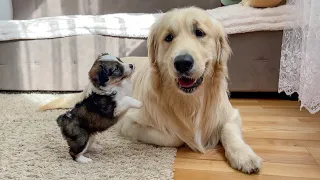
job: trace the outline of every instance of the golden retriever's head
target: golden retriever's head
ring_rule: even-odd
[[[224,75],[227,79],[227,61],[230,55],[231,51],[228,43],[226,34],[221,24],[217,21],[205,11],[199,8],[193,7],[187,7],[189,8],[174,9],[166,13],[155,22],[151,29],[148,39],[148,54],[153,68],[156,68],[162,79],[178,88],[185,93],[192,93],[199,89],[205,80],[211,80],[218,71]]]

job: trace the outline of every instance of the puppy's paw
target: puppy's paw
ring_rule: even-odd
[[[141,102],[137,100],[132,103],[132,107],[135,108],[140,109],[142,106],[143,105],[142,102]]]
[[[260,170],[262,166],[262,159],[258,156],[256,154],[247,144],[244,145],[238,148],[236,148],[234,152],[227,152],[226,150],[226,156],[230,163],[230,164],[233,168],[243,172],[247,174],[258,173]]]
[[[93,160],[82,155],[81,155],[77,157],[76,160],[77,162],[82,163],[87,163],[92,161]]]
[[[128,103],[131,108],[133,108],[140,109],[142,106],[143,105],[141,101],[138,100],[131,97],[128,98]]]

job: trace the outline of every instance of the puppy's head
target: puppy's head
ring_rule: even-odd
[[[134,70],[134,65],[132,64],[123,63],[118,57],[113,56],[106,53],[104,53],[98,57],[91,68],[89,72],[89,78],[92,83],[96,88],[100,89],[104,89],[109,86],[112,85],[116,85],[120,84],[123,80],[131,75]]]
[[[161,75],[165,82],[169,82],[184,93],[192,93],[201,87],[202,82],[206,79],[212,79],[214,71],[219,71],[227,76],[227,70],[226,65],[231,51],[227,40],[227,36],[221,24],[217,21],[204,10],[196,7],[187,7],[189,8],[174,9],[168,12],[158,19],[153,25],[148,38],[148,48],[149,58],[153,68],[156,68]]]

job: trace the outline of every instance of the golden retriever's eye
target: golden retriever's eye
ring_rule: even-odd
[[[171,42],[174,38],[175,37],[171,34],[168,34],[165,38],[166,43],[167,42]]]
[[[204,37],[206,35],[205,32],[201,31],[203,30],[197,29],[195,31],[195,35],[198,37]]]

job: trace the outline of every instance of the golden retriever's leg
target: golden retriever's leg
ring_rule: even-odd
[[[136,117],[137,113],[139,113],[139,109],[134,113],[130,113],[130,115],[126,114],[123,119],[120,120],[116,125],[116,129],[123,135],[132,139],[133,140],[140,141],[145,143],[150,144],[161,146],[172,147],[179,147],[183,145],[185,143],[178,138],[162,132],[149,126],[146,126],[136,123],[133,118]]]
[[[221,137],[221,141],[224,147],[225,151],[226,158],[229,160],[230,164],[232,167],[241,171],[248,174],[255,173],[259,171],[262,165],[262,159],[258,156],[256,154],[249,145],[246,144],[243,139],[241,129],[241,118],[239,113],[238,110],[236,110],[231,120],[226,123],[222,128]]]
[[[68,95],[67,97],[62,97],[52,101],[46,104],[41,106],[39,110],[42,111],[50,110],[55,109],[68,109],[74,107],[75,104],[83,99],[84,95],[83,92],[80,93]]]

